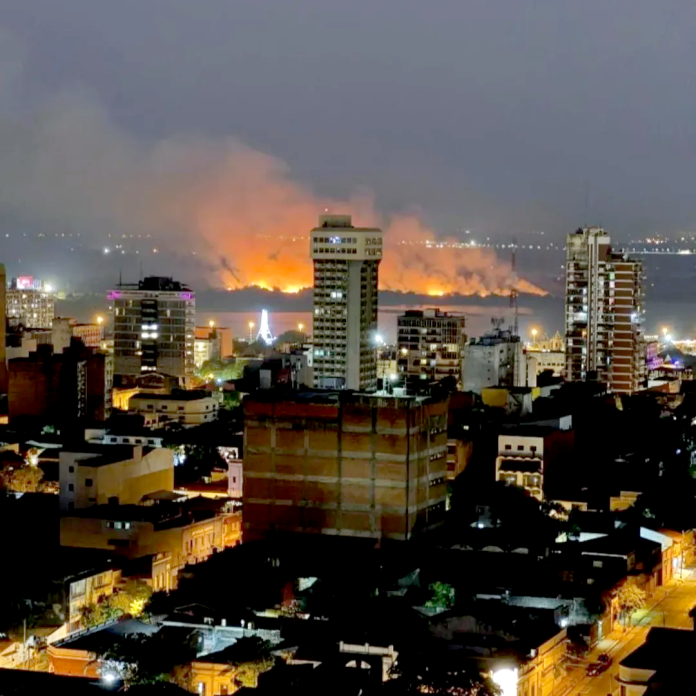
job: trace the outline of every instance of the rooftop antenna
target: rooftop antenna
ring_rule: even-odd
[[[513,237],[511,266],[512,274],[512,283],[510,293],[510,307],[512,311],[513,319],[513,325],[510,327],[511,335],[515,337],[519,336],[518,296],[518,291],[517,287],[518,281],[516,270],[516,256],[517,242],[516,238]]]

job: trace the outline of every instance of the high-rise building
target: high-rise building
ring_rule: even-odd
[[[136,284],[121,284],[108,295],[112,303],[114,316],[114,374],[122,385],[135,382],[137,377],[148,372],[155,372],[174,377],[185,383],[194,373],[195,296],[190,288],[177,281],[164,277],[147,277]]]
[[[6,292],[6,274],[4,265],[0,264],[0,393],[7,393],[7,362],[6,345],[7,341]]]
[[[10,287],[6,292],[6,310],[9,323],[14,326],[21,325],[25,327],[50,329],[55,315],[55,302],[51,289],[40,280],[29,276],[12,279]]]
[[[582,228],[567,237],[566,272],[566,348],[565,375],[567,380],[586,380],[589,376],[607,384],[610,390],[619,393],[631,393],[640,389],[646,379],[645,348],[643,334],[644,307],[642,262],[612,251],[609,237],[602,228]]]
[[[291,392],[279,396],[277,392],[261,390],[244,399],[245,419],[243,461],[244,539],[253,540],[278,532],[293,532],[374,538],[409,539],[415,531],[439,525],[444,520],[447,470],[447,396],[418,396],[402,397],[341,391]]]
[[[398,317],[398,370],[400,375],[406,377],[407,383],[420,379],[439,380],[445,377],[452,377],[461,389],[464,351],[467,339],[465,332],[465,318],[435,309],[409,310]]]
[[[318,227],[311,231],[311,251],[314,264],[314,307],[313,330],[314,352],[314,385],[319,388],[343,388],[366,391],[376,390],[377,386],[376,358],[374,341],[377,328],[378,288],[378,269],[383,253],[383,232],[376,228],[357,228],[352,226],[351,215],[320,215]]]

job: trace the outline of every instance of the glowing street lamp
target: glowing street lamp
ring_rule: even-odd
[[[211,319],[209,322],[209,326],[212,330],[213,329],[215,325],[215,321]]]
[[[253,340],[253,330],[255,325],[253,321],[250,321],[248,325],[249,327],[249,341],[252,342]]]
[[[101,326],[104,320],[102,316],[97,316],[97,322],[99,326]]]
[[[536,344],[536,337],[537,339],[538,330],[535,328],[534,327],[531,331],[532,339],[532,343],[535,344]]]

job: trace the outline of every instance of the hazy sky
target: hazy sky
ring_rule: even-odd
[[[179,136],[234,137],[250,147],[286,161],[295,179],[321,196],[347,198],[363,187],[373,191],[378,209],[394,212],[418,206],[427,222],[448,232],[459,226],[507,236],[516,229],[545,229],[560,236],[585,221],[585,181],[589,182],[589,221],[602,223],[623,238],[635,231],[696,229],[696,92],[693,75],[696,64],[696,8],[691,0],[341,0],[0,0],[0,114],[17,119],[54,95],[75,90],[101,107],[119,131],[145,144]],[[14,208],[0,197],[0,214],[23,216],[26,211]]]

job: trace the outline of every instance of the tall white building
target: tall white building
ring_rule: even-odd
[[[352,226],[351,215],[320,215],[318,227],[311,231],[311,251],[314,264],[314,306],[313,329],[314,353],[314,386],[320,388],[343,388],[366,391],[377,389],[376,355],[374,342],[377,325],[378,295],[378,269],[383,253],[383,232],[376,228],[357,228]]]
[[[643,335],[644,307],[642,262],[611,251],[610,238],[602,228],[580,228],[566,239],[566,350],[565,375],[568,380],[586,380],[589,374],[604,382],[613,392],[631,393],[640,389],[646,379],[645,344]]]
[[[194,373],[195,296],[190,288],[170,278],[156,277],[147,277],[136,284],[121,284],[109,294],[114,316],[114,373],[122,386],[135,382],[136,377],[149,372],[154,372],[179,378],[180,382],[186,382]]]
[[[464,349],[463,391],[479,393],[485,388],[498,386],[519,387],[536,387],[536,366],[533,357],[525,352],[519,337],[513,336],[509,330],[495,329],[479,338],[471,340]]]

